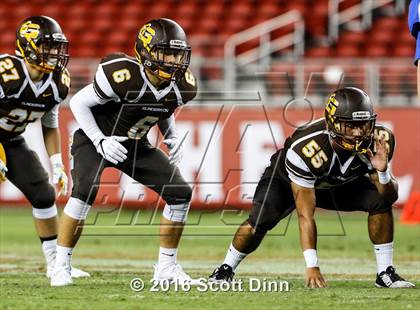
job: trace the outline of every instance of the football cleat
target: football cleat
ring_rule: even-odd
[[[412,288],[416,286],[412,283],[404,279],[397,274],[395,269],[393,266],[389,266],[386,270],[377,275],[375,286],[378,288]]]
[[[51,275],[51,283],[50,281],[51,286],[56,287],[72,285],[73,283],[71,276],[70,270],[66,268],[62,267],[54,269],[54,270]]]
[[[46,277],[50,279],[52,275],[54,270],[55,265],[55,261],[56,251],[51,251],[53,252],[48,252],[44,253],[47,262],[47,266]],[[80,269],[71,266],[70,269],[70,273],[72,278],[77,278],[90,277],[90,274]]]
[[[71,267],[71,277],[74,278],[79,278],[90,277],[90,275],[89,273],[77,268],[73,267]]]
[[[182,267],[178,264],[173,264],[166,266],[160,267],[157,263],[154,266],[154,275],[152,280],[157,282],[168,281],[172,284],[176,282],[180,284],[184,283],[188,283],[192,285],[199,285],[199,280],[193,279],[183,271]]]
[[[209,281],[212,282],[230,282],[232,281],[235,274],[233,271],[232,267],[226,264],[222,264],[220,267],[216,268],[213,272],[209,277]]]
[[[72,278],[79,278],[90,277],[90,275],[89,273],[77,268],[73,267],[71,267],[71,271],[70,273]],[[46,275],[47,278],[51,278],[54,268],[54,266],[47,266],[47,270]]]

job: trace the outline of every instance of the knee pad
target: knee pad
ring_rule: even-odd
[[[391,211],[392,211],[392,204],[381,197],[378,199],[371,203],[368,208],[368,214],[371,215],[379,214],[383,213],[387,213]]]
[[[44,186],[37,186],[34,190],[32,194],[28,195],[28,199],[31,203],[34,209],[46,209],[51,207],[55,205],[55,191],[53,187],[47,182],[46,181]]]
[[[94,184],[94,175],[90,174],[91,175],[80,175],[80,173],[77,175],[73,169],[72,172],[73,184],[72,193],[72,197],[86,202],[87,204],[92,205],[94,202],[96,197],[99,190],[99,184]]]
[[[178,205],[188,203],[190,202],[192,195],[192,190],[190,186],[186,184],[186,185],[174,187],[165,187],[163,191],[161,196],[162,196],[168,205]]]
[[[265,234],[272,229],[278,224],[279,220],[277,219],[262,216],[258,218],[254,218],[256,217],[252,215],[254,214],[250,214],[250,217],[248,218],[248,222],[255,231],[256,234]]]
[[[163,211],[163,212],[162,216],[168,220],[175,222],[180,222],[184,223],[186,221],[189,208],[189,203],[183,203],[185,204],[170,205],[166,204]]]
[[[32,207],[32,213],[34,218],[39,219],[49,219],[57,216],[57,209],[55,204],[53,204],[53,206],[41,209],[39,208]]]
[[[88,203],[76,198],[72,197],[71,197],[67,203],[64,209],[64,213],[70,217],[77,220],[85,220],[89,211],[91,207]]]

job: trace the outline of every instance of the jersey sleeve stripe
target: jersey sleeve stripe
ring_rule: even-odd
[[[299,178],[296,177],[290,174],[288,175],[289,179],[294,183],[300,186],[307,188],[314,188],[315,186],[315,180],[311,181],[306,180]]]
[[[0,99],[4,98],[5,96],[2,86],[0,84]]]
[[[313,175],[305,172],[301,173],[300,173],[295,170],[299,170],[301,172],[303,171],[301,170],[295,166],[292,165],[292,168],[286,161],[286,166],[285,164],[286,169],[289,174],[291,173],[295,175],[300,178],[305,178],[303,179],[311,180],[315,179]]]
[[[119,101],[119,98],[112,88],[111,85],[107,79],[104,71],[102,65],[99,65],[98,69],[95,75],[94,82],[94,89],[98,96],[105,100],[114,99]]]
[[[93,88],[94,90],[96,95],[102,100],[109,100],[113,98],[108,97],[101,89],[97,83],[95,79],[93,85],[94,86]]]

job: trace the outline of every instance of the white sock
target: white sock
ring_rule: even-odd
[[[388,243],[375,245],[374,243],[374,249],[376,257],[377,265],[377,271],[379,275],[381,272],[386,270],[388,266],[393,266],[393,242]]]
[[[64,247],[57,245],[56,249],[57,249],[56,259],[56,263],[55,267],[57,268],[62,267],[70,269],[71,263],[72,254],[73,248],[69,247]]]
[[[52,264],[56,257],[56,253],[57,239],[52,239],[54,240],[43,241],[42,244],[42,249],[47,265],[48,265]]]
[[[247,254],[239,252],[239,251],[235,249],[233,245],[231,244],[227,252],[225,259],[223,263],[228,265],[232,267],[233,270],[235,270],[240,263],[247,255]]]
[[[159,251],[158,265],[162,267],[174,264],[176,264],[177,250],[177,248],[167,248],[161,247],[160,246]]]

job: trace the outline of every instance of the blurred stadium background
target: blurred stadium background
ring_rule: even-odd
[[[420,191],[419,134],[420,125],[419,102],[416,92],[416,71],[412,63],[415,41],[408,32],[407,21],[408,1],[400,0],[236,0],[184,0],[137,1],[131,0],[85,1],[5,0],[0,3],[0,30],[2,37],[0,47],[1,53],[14,53],[15,29],[19,22],[28,16],[42,14],[55,18],[61,25],[70,42],[72,90],[69,97],[91,81],[101,57],[119,51],[132,55],[136,34],[140,26],[152,18],[169,17],[180,23],[188,35],[193,51],[191,69],[198,78],[199,94],[196,100],[185,107],[178,117],[179,131],[185,136],[186,156],[181,167],[187,179],[192,183],[200,183],[195,192],[195,206],[228,204],[232,206],[247,205],[260,175],[274,150],[279,147],[296,126],[322,115],[322,108],[326,95],[339,85],[356,86],[365,89],[373,99],[380,113],[378,121],[390,126],[396,133],[398,144],[394,170],[400,181],[400,205],[405,204],[412,194]],[[114,171],[108,171],[102,179],[114,185],[104,188],[97,202],[119,204],[121,200],[134,204],[151,205],[153,195],[125,176],[121,177]],[[67,161],[69,138],[76,125],[65,103],[61,114],[64,155]],[[0,201],[7,203],[24,203],[23,197],[9,182],[0,186]],[[37,150],[48,169],[48,161],[37,129],[28,128],[25,134],[29,143]],[[150,139],[155,140],[156,133],[151,132]]]
[[[206,276],[222,259],[237,225],[246,218],[247,212],[224,212],[223,209],[249,208],[256,184],[271,155],[297,126],[320,116],[326,95],[340,85],[364,88],[375,102],[379,114],[378,121],[392,128],[397,137],[397,150],[392,165],[400,185],[398,207],[404,207],[402,218],[406,222],[419,222],[420,170],[420,104],[416,92],[416,70],[413,64],[415,41],[408,32],[407,19],[408,1],[401,0],[88,0],[1,0],[0,5],[0,53],[14,53],[15,27],[26,17],[39,14],[51,16],[59,22],[70,43],[72,89],[69,97],[92,80],[100,59],[109,53],[122,52],[132,55],[137,31],[149,19],[163,17],[174,19],[185,29],[193,50],[191,68],[198,79],[199,96],[177,114],[178,130],[185,140],[184,157],[180,167],[186,179],[195,185],[192,209],[205,208],[207,213],[192,212],[180,252],[184,268],[195,276]],[[134,272],[151,276],[151,266],[157,255],[157,224],[155,212],[119,211],[114,207],[153,207],[160,204],[157,196],[112,169],[105,172],[95,206],[88,219],[85,234],[77,249],[76,264],[93,273],[94,277],[69,292],[67,304],[79,307],[88,292],[92,307],[121,300],[126,304],[134,302],[128,288],[120,290],[121,282],[128,283]],[[240,274],[291,278],[298,294],[288,296],[291,306],[307,300],[306,307],[310,308],[312,297],[315,305],[331,306],[340,299],[340,306],[377,307],[378,293],[371,290],[375,263],[367,235],[365,214],[339,215],[320,211],[318,228],[322,237],[318,246],[327,278],[345,283],[331,282],[332,287],[342,286],[337,294],[308,292],[301,287],[303,266],[299,244],[296,219],[290,220],[290,231],[284,239],[267,238],[261,248],[240,269]],[[24,292],[29,308],[43,308],[61,297],[54,290],[48,291],[46,279],[38,277],[43,259],[31,224],[30,207],[20,192],[10,182],[0,184],[0,278],[2,303],[13,308],[23,300],[19,297]],[[412,280],[420,279],[419,226],[398,224],[396,230],[396,260],[399,271]],[[68,143],[72,132],[77,126],[67,105],[68,98],[60,111],[60,126],[65,163],[69,173]],[[39,124],[32,124],[25,133],[28,144],[37,151],[45,167],[49,170],[49,163],[41,138]],[[195,298],[200,307],[241,305],[237,298],[221,294],[211,299]],[[389,293],[388,309],[416,303],[416,295]],[[278,305],[278,295],[259,295],[261,303],[254,308]],[[282,236],[286,234],[289,221],[283,221],[272,234]],[[142,304],[168,302],[152,294],[142,300]],[[157,132],[149,133],[149,139],[159,145]],[[111,212],[98,219],[99,209]],[[255,295],[244,296],[243,301],[252,301]],[[143,235],[140,241],[127,235]],[[61,197],[58,204],[63,205],[68,197]],[[364,288],[363,293],[346,287]],[[37,293],[40,285],[46,295]]]

